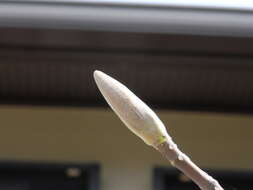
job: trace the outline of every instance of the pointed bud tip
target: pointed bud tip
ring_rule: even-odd
[[[97,70],[96,69],[93,73],[94,79],[97,80],[102,73],[101,71]]]
[[[104,81],[104,79],[106,75],[106,74],[101,71],[97,70],[95,70],[93,74],[96,84],[99,86],[101,85],[102,81]]]

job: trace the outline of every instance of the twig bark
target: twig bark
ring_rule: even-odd
[[[192,162],[188,156],[180,151],[175,143],[171,139],[167,141],[162,143],[156,147],[155,148],[165,157],[170,161],[172,165],[180,170],[198,185],[200,189],[205,190],[223,190],[223,189],[218,182],[218,181],[213,178],[205,172]]]

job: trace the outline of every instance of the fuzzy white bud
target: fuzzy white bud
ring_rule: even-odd
[[[160,144],[170,139],[170,137],[168,134],[164,125],[154,112],[141,100],[134,94],[125,86],[116,80],[111,77],[100,71],[94,71],[94,77],[97,85],[102,94],[108,103],[114,111],[128,128],[134,133],[142,139],[147,144],[156,147]]]

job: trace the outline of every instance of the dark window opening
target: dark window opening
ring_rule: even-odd
[[[0,189],[7,190],[55,190],[59,189],[64,190],[99,190],[99,165],[95,164],[74,164],[38,163],[31,163],[9,162],[0,162]]]
[[[153,182],[154,190],[199,190],[198,186],[195,184],[186,176],[179,171],[178,170],[159,167],[158,167],[154,169],[153,178]],[[248,190],[252,189],[253,183],[253,171],[238,171],[232,170],[234,171],[224,170],[206,170],[209,174],[219,181],[219,182],[225,190]]]

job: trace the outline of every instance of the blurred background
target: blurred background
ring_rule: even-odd
[[[165,124],[169,132],[181,149],[191,157],[193,161],[216,177],[224,186],[226,190],[240,189],[245,190],[252,189],[253,177],[253,155],[252,151],[253,117],[253,2],[224,1],[150,1],[76,0],[72,1],[64,0],[1,0],[0,5],[0,114],[1,121],[0,140],[0,188],[7,190],[124,190],[193,190],[198,189],[188,178],[176,170],[154,149],[147,146],[127,129],[108,106],[98,90],[93,79],[93,70],[100,70],[112,76],[127,86],[156,112]]]

